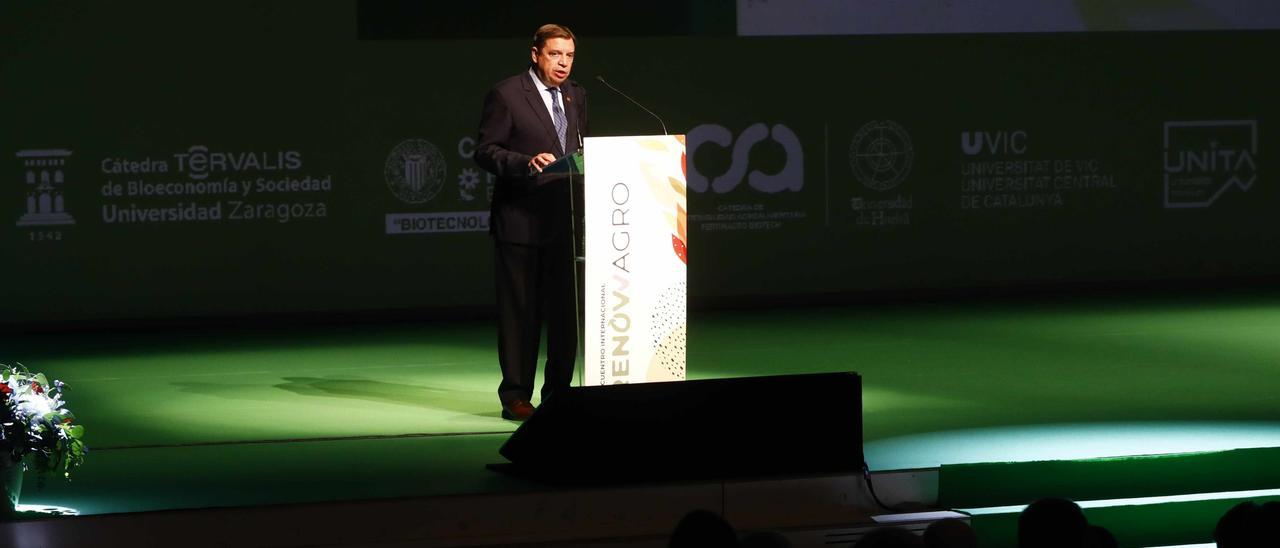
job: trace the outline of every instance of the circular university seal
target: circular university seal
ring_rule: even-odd
[[[892,121],[883,120],[869,122],[861,127],[852,140],[849,150],[849,162],[854,175],[864,185],[869,188],[882,191],[892,189],[902,182],[910,172],[913,163],[914,153],[912,142],[908,133],[898,124]]]
[[[420,139],[407,139],[395,146],[388,155],[384,168],[384,177],[391,192],[401,200],[413,204],[422,203],[433,199],[442,187],[444,182],[445,162],[443,157],[436,147],[428,141]]]

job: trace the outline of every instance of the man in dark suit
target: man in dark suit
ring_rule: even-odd
[[[569,78],[577,42],[569,28],[551,24],[540,27],[534,35],[529,68],[496,84],[485,97],[475,158],[478,165],[497,176],[491,208],[490,232],[494,240],[495,285],[499,317],[499,360],[503,376],[498,391],[504,419],[522,421],[533,413],[532,399],[542,325],[547,327],[547,358],[541,395],[543,400],[570,386],[577,354],[574,246],[571,229],[570,182],[565,175],[542,174],[542,169],[557,159],[578,149],[588,132],[585,90]]]

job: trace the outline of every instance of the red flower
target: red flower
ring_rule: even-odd
[[[74,421],[72,417],[64,417],[61,422],[64,424],[68,424]]]
[[[33,382],[32,385],[33,391],[37,394],[41,394],[44,392],[42,387],[37,383]]]
[[[0,382],[0,393],[8,394],[12,394],[12,390],[7,384],[7,383]]]

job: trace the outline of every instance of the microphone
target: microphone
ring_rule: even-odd
[[[662,128],[664,135],[668,135],[668,133],[664,123],[661,118],[637,101],[608,83],[602,76],[598,75],[595,78],[612,90],[628,100],[658,120]]]

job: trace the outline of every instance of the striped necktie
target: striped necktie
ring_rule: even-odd
[[[551,97],[553,121],[558,138],[561,145],[561,151],[567,151],[566,140],[567,120],[564,111],[561,109],[558,97],[560,89],[552,87],[546,89],[551,93]]]

